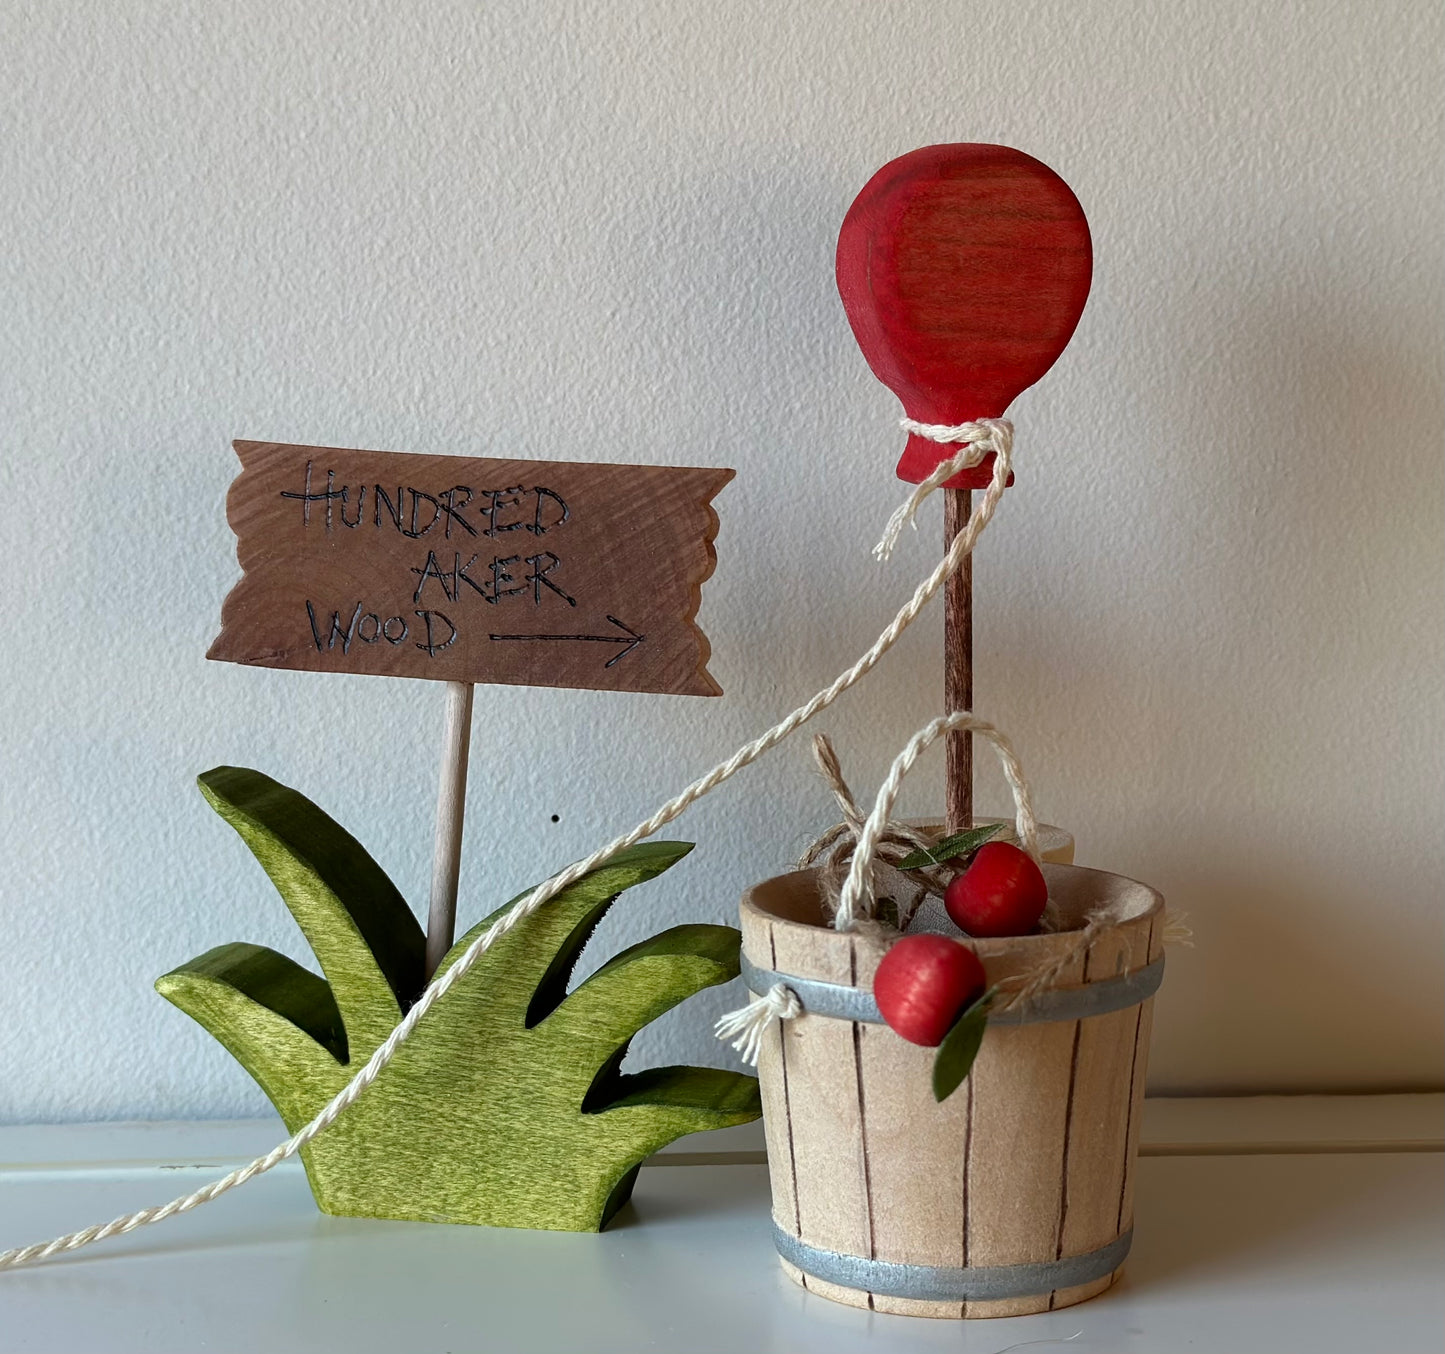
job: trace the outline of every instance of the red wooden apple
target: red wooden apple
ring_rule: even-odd
[[[1034,930],[1048,902],[1047,886],[1038,864],[1022,849],[1007,842],[990,842],[979,848],[967,870],[948,884],[943,901],[950,917],[967,934],[979,937],[1023,936]]]
[[[1012,400],[1049,370],[1074,332],[1090,288],[1092,245],[1084,213],[1068,185],[1046,165],[1016,149],[986,143],[923,147],[894,160],[877,172],[854,201],[841,228],[836,257],[837,285],[854,334],[874,374],[898,395],[908,416],[920,422],[949,425],[1003,415]],[[958,449],[911,434],[897,470],[902,479],[918,483]],[[946,488],[987,488],[992,473],[991,458],[952,478]]]
[[[905,935],[890,948],[876,971],[873,988],[878,1007],[887,1024],[906,1041],[929,1047],[939,1045],[962,1013],[986,988],[985,968],[971,949],[948,937],[931,934]]]

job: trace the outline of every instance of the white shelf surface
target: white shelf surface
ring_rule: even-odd
[[[633,1205],[601,1236],[335,1219],[316,1212],[300,1169],[290,1164],[191,1214],[47,1265],[0,1275],[0,1351],[4,1354],[107,1354],[199,1351],[426,1354],[442,1351],[716,1354],[956,1350],[992,1354],[1023,1342],[1079,1337],[1057,1348],[1106,1354],[1241,1354],[1439,1351],[1445,1323],[1445,1157],[1440,1154],[1445,1097],[1389,1096],[1150,1102],[1138,1183],[1135,1249],[1122,1284],[1094,1301],[1050,1315],[966,1324],[884,1316],[840,1306],[801,1291],[779,1272],[768,1237],[768,1183],[751,1134],[681,1144],[670,1160],[641,1172]],[[47,1237],[175,1196],[277,1141],[275,1122],[0,1128],[0,1248]]]

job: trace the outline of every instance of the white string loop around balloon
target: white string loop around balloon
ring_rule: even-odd
[[[961,470],[977,468],[990,453],[997,454],[1005,439],[1011,452],[1012,425],[1005,420],[983,420],[955,425],[924,424],[904,416],[899,423],[904,430],[940,443],[965,443],[961,452],[939,464],[914,490],[909,497],[890,517],[882,537],[873,550],[874,557],[882,562],[889,558],[905,525],[916,529],[916,512],[925,499]]]
[[[996,511],[1010,476],[1014,426],[1006,419],[986,419],[955,426],[918,424],[904,419],[904,427],[939,443],[971,442],[935,469],[891,518],[885,540],[890,545],[930,492],[961,471],[978,465],[990,451],[996,456],[992,477],[966,527],[959,532],[943,557],[862,657],[804,704],[662,805],[650,818],[540,885],[483,932],[442,975],[431,982],[412,1008],[345,1087],[304,1127],[266,1154],[190,1194],[46,1242],[0,1252],[0,1269],[14,1268],[77,1249],[193,1209],[270,1170],[319,1136],[373,1083],[428,1013],[497,941],[552,898],[626,848],[656,833],[697,801],[791,735],[869,673],[968,556]]]

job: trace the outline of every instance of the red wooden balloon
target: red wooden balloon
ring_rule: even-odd
[[[908,416],[920,422],[951,425],[1004,414],[1011,401],[1048,371],[1074,332],[1090,289],[1092,245],[1084,212],[1067,184],[1039,160],[1007,147],[979,143],[922,147],[880,168],[853,203],[840,230],[837,253],[837,284],[853,331],[874,374],[898,395]],[[957,449],[911,434],[897,470],[902,479],[919,483]],[[986,488],[992,472],[991,459],[947,481],[950,488]]]

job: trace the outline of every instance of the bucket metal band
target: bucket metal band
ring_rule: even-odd
[[[1044,990],[1007,1010],[989,1012],[989,1024],[1019,1025],[1051,1021],[1072,1021],[1110,1013],[1137,1005],[1155,994],[1162,980],[1165,958],[1161,957],[1133,972],[1074,988]],[[741,975],[752,993],[764,994],[778,983],[794,991],[806,1014],[829,1016],[855,1022],[885,1024],[871,990],[798,977],[754,966],[744,954],[741,958]]]
[[[848,1288],[887,1296],[936,1301],[989,1300],[1038,1296],[1088,1283],[1113,1273],[1127,1257],[1132,1240],[1132,1228],[1107,1245],[1086,1253],[1045,1262],[959,1268],[927,1266],[876,1260],[813,1247],[773,1223],[774,1243],[781,1257],[806,1274]]]

